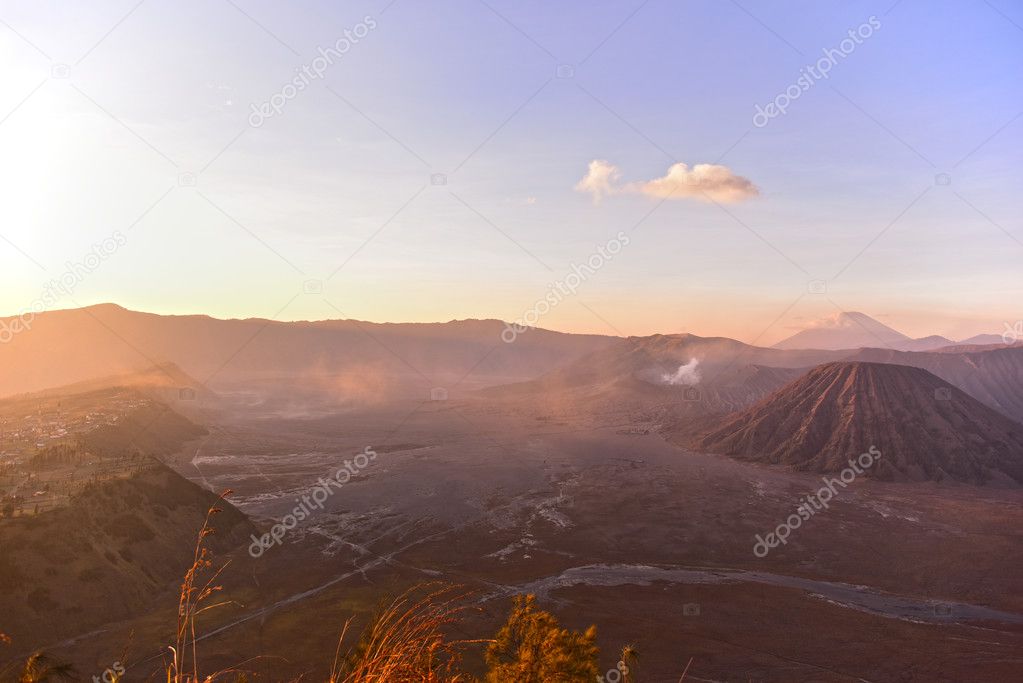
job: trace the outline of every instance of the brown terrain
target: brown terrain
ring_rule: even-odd
[[[164,596],[191,563],[196,535],[216,497],[154,460],[128,477],[90,485],[73,497],[68,505],[40,515],[20,517],[0,522],[0,581],[0,611],[4,616],[4,630],[23,648],[33,643],[39,645],[86,632],[104,624],[143,614],[156,596]],[[224,551],[241,543],[254,529],[245,517],[228,503],[217,519],[219,530],[213,546]]]
[[[902,352],[885,349],[862,349],[847,359],[871,362],[890,363],[921,368],[958,387],[986,405],[999,411],[1016,421],[1023,423],[1023,360],[1023,346],[959,347],[932,352]]]
[[[152,316],[101,306],[86,313],[39,316],[34,327],[0,350],[0,396],[4,434],[1,484],[27,497],[47,484],[55,506],[0,520],[0,628],[15,640],[0,651],[0,667],[39,647],[76,665],[84,681],[122,661],[130,681],[158,675],[174,630],[179,582],[213,493],[232,488],[231,506],[216,521],[215,565],[224,565],[222,605],[201,618],[200,658],[211,669],[244,664],[256,680],[323,679],[330,667],[341,626],[350,618],[354,634],[382,601],[426,580],[451,583],[473,592],[473,607],[456,635],[472,639],[493,635],[516,593],[532,592],[571,629],[597,624],[603,670],[614,668],[622,644],[634,643],[642,654],[637,681],[675,683],[692,657],[686,681],[944,682],[1014,680],[1023,664],[1023,561],[1020,426],[995,409],[1017,405],[1022,387],[1011,371],[1021,349],[998,347],[920,353],[865,349],[771,349],[687,334],[624,339],[526,331],[512,345],[500,341],[501,324],[487,320],[403,327],[346,322],[277,323]],[[755,538],[784,522],[821,478],[874,445],[884,454],[874,476],[859,478],[766,558],[754,554]],[[269,531],[323,478],[368,446],[380,455],[275,545],[253,557],[250,535]],[[90,362],[59,357],[66,337],[102,347]],[[948,382],[912,365],[939,362]],[[481,649],[466,658],[469,672],[482,672]],[[885,363],[845,362],[875,352]],[[62,372],[78,384],[53,389]],[[52,357],[27,342],[37,333]],[[140,460],[159,455],[167,467]]]
[[[725,418],[719,425],[691,441],[693,449],[725,454],[765,463],[787,465],[801,471],[834,472],[847,468],[849,459],[874,447],[887,456],[866,475],[888,480],[950,481],[1023,485],[1023,427],[923,369],[890,364],[854,362],[824,364],[782,388],[750,408]]]

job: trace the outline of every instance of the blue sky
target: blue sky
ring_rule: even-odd
[[[863,311],[912,335],[972,336],[1023,317],[1023,234],[1019,168],[1023,137],[1023,8],[1004,0],[941,2],[517,2],[490,0],[305,3],[133,0],[74,5],[8,2],[0,6],[0,180],[5,191],[0,211],[0,311],[13,315],[38,301],[41,289],[117,230],[127,239],[49,308],[111,301],[154,312],[313,319],[341,316],[380,321],[421,321],[473,317],[515,319],[620,230],[631,242],[537,322],[552,329],[631,334],[690,331],[769,343],[840,309]],[[717,164],[756,186],[758,195],[729,203],[678,195],[664,201],[636,189],[678,164]],[[872,16],[880,26],[764,127],[753,126],[753,114]],[[250,126],[251,105],[267,101],[347,30],[375,25],[259,128]],[[595,158],[619,168],[623,190],[597,202],[574,188]],[[324,292],[303,293],[303,282],[321,280]]]

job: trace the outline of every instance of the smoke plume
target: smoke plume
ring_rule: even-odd
[[[699,359],[693,358],[686,363],[681,365],[674,373],[666,373],[661,376],[665,384],[690,386],[699,383],[701,376],[698,369]]]

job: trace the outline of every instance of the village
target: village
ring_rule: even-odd
[[[127,414],[151,404],[150,400],[131,389],[117,388],[70,396],[42,395],[13,398],[0,402],[0,519],[36,515],[67,504],[70,498],[89,484],[129,476],[140,467],[142,456],[119,454],[112,457],[95,452],[84,437],[98,429],[118,425]]]

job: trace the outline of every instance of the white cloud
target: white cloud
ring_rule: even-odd
[[[620,183],[621,171],[607,160],[594,160],[589,165],[587,175],[574,186],[577,191],[591,194],[597,203],[605,196],[628,194],[640,194],[661,199],[684,199],[691,198],[707,201],[730,203],[741,201],[759,195],[759,190],[749,179],[735,174],[725,166],[713,164],[698,164],[692,167],[680,162],[672,165],[663,177],[643,182]]]
[[[616,186],[621,174],[617,167],[605,160],[594,160],[590,162],[586,176],[576,184],[575,190],[581,192],[589,192],[593,197],[595,203],[599,202],[603,196],[618,193]]]

